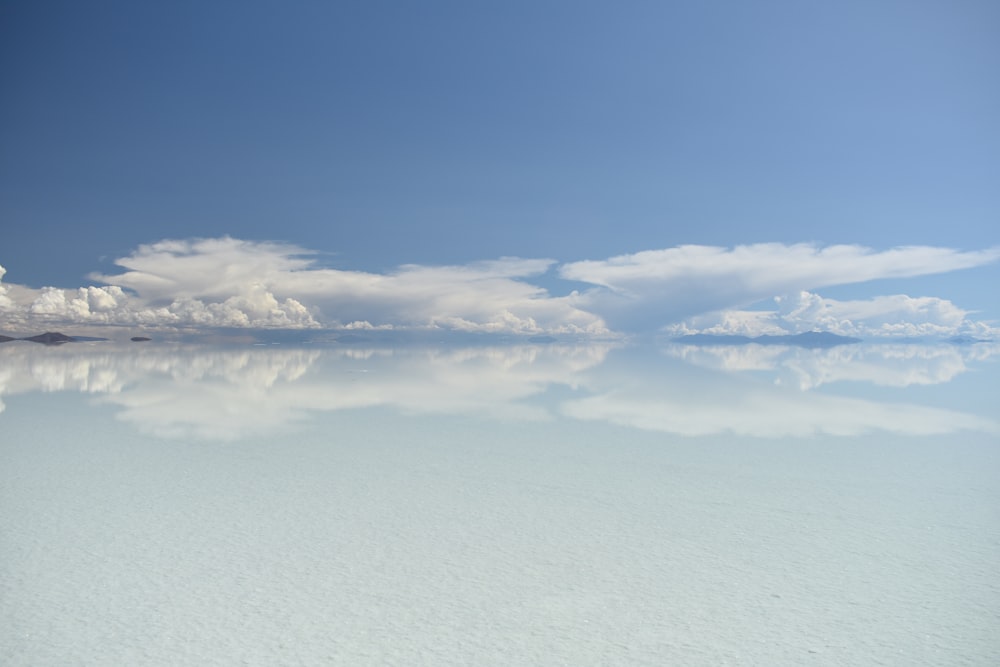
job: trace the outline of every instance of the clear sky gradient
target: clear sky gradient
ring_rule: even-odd
[[[991,1],[626,3],[542,2],[5,2],[0,5],[0,248],[5,284],[87,286],[90,273],[116,274],[115,260],[162,239],[217,238],[282,241],[318,253],[318,266],[385,273],[402,264],[460,264],[509,256],[576,262],[690,244],[725,246],[758,243],[856,244],[879,250],[922,244],[975,252],[1000,245],[1000,4]],[[823,294],[839,298],[897,293],[940,296],[1000,318],[996,289],[1000,276],[995,261],[975,269]],[[580,287],[551,273],[534,280],[558,296]]]

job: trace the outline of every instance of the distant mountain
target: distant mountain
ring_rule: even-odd
[[[24,340],[49,345],[62,344],[68,342],[75,342],[74,338],[58,332],[47,332],[45,333],[29,337],[22,338],[21,340]]]
[[[981,339],[969,336],[959,335],[946,339],[946,342],[957,345],[966,345],[980,343],[993,342],[989,339]]]
[[[16,340],[22,340],[49,345],[58,345],[70,342],[80,342],[103,341],[109,340],[106,338],[87,336],[69,336],[59,332],[46,332],[34,336],[19,338],[13,338],[6,336],[0,336],[0,342],[6,342]]]
[[[744,345],[748,344],[773,345],[789,345],[808,348],[827,348],[845,344],[860,343],[861,339],[839,335],[827,332],[812,331],[794,335],[765,335],[754,337],[738,335],[723,335],[697,334],[682,336],[674,339],[675,342],[693,345]]]

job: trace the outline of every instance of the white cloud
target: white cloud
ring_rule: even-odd
[[[774,310],[727,310],[697,315],[665,329],[675,335],[696,333],[718,334],[737,334],[750,336],[792,334],[817,330],[858,337],[944,337],[962,334],[980,337],[996,337],[1000,331],[985,323],[969,320],[969,313],[948,300],[932,297],[912,297],[905,295],[891,295],[862,300],[834,300],[807,291],[774,298]]]
[[[818,329],[858,335],[935,335],[959,332],[990,336],[991,328],[969,321],[966,312],[944,299],[891,296],[868,301],[835,302],[804,291],[821,286],[949,271],[996,261],[1000,249],[963,253],[945,248],[907,247],[879,252],[860,247],[765,244],[734,247],[682,246],[595,261],[570,262],[559,269],[561,276],[598,286],[582,294],[555,297],[530,281],[549,271],[555,261],[546,259],[503,258],[453,266],[404,265],[385,273],[338,270],[320,265],[318,255],[295,245],[228,238],[169,240],[142,246],[116,262],[124,272],[90,276],[104,285],[65,289],[47,287],[40,290],[0,283],[0,309],[9,328],[47,328],[61,324],[165,327],[330,328],[375,329],[437,328],[480,333],[609,335],[608,321],[620,332],[650,330],[773,333]],[[770,312],[737,310],[762,299],[788,295]]]
[[[459,266],[428,267],[407,264],[386,275],[317,267],[315,255],[295,246],[224,238],[161,242],[143,246],[116,263],[128,270],[118,275],[93,275],[96,279],[131,289],[147,303],[160,305],[184,321],[205,325],[294,327],[324,325],[347,326],[351,328],[436,327],[477,332],[534,333],[606,333],[600,318],[574,307],[567,298],[551,298],[545,290],[521,280],[548,271],[552,260],[505,258]]]
[[[82,287],[76,290],[65,290],[53,287],[42,288],[20,314],[22,323],[32,322],[42,325],[67,323],[93,325],[174,326],[278,328],[311,328],[319,326],[306,308],[294,299],[288,298],[280,302],[270,292],[257,288],[245,290],[244,294],[216,302],[187,298],[177,299],[165,306],[154,307],[141,297],[131,296],[117,285],[97,287]]]
[[[3,278],[6,273],[6,269],[2,266],[0,266],[0,312],[5,312],[14,310],[15,304],[11,297],[8,296],[9,288],[2,283]]]
[[[64,325],[118,325],[164,327],[234,327],[273,328],[312,328],[320,326],[305,306],[293,298],[278,299],[257,283],[241,284],[238,289],[233,282],[227,289],[236,290],[217,298],[200,299],[189,295],[186,288],[179,289],[177,294],[169,295],[161,289],[151,289],[152,296],[136,291],[129,292],[120,284],[63,289],[55,287],[44,287],[38,290],[16,285],[0,285],[0,309],[4,314],[7,326],[18,329]],[[182,262],[180,266],[173,266],[170,271],[183,279],[189,287],[197,280],[204,283],[206,292],[216,295],[219,282],[211,282],[216,276],[185,276],[184,271],[195,268]],[[165,283],[170,281],[162,276],[142,276],[134,271],[126,274],[130,278],[126,281],[141,284],[145,281]],[[0,266],[0,280],[7,273]],[[237,260],[233,266],[242,266]]]
[[[153,303],[165,304],[180,299],[223,299],[242,294],[249,289],[265,288],[277,278],[309,267],[314,262],[306,257],[307,251],[296,246],[279,243],[248,241],[224,237],[220,238],[181,240],[165,240],[157,243],[139,246],[131,255],[115,260],[116,264],[127,270],[123,273],[111,275],[91,274],[92,279],[129,288]]]
[[[885,278],[898,278],[946,272],[983,265],[1000,259],[1000,248],[971,252],[932,247],[904,247],[878,252],[860,246],[842,245],[821,248],[807,244],[790,245],[770,243],[727,248],[690,245],[614,257],[607,260],[572,262],[559,269],[563,277],[600,286],[582,296],[579,305],[602,315],[612,326],[627,329],[655,329],[698,314],[741,307],[775,296],[828,286],[855,283]]]

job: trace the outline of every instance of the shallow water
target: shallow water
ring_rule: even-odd
[[[997,346],[846,346],[825,350],[748,346],[726,348],[577,346],[364,349],[330,345],[248,347],[86,344],[47,347],[12,342],[0,348],[0,663],[12,665],[72,664],[627,665],[1000,665],[1000,420],[995,407],[1000,381]]]

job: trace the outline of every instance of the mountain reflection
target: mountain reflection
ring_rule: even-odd
[[[801,436],[815,434],[853,435],[877,431],[917,435],[941,434],[964,430],[999,433],[1000,425],[994,419],[931,406],[876,400],[813,391],[830,383],[848,381],[895,388],[948,382],[999,352],[996,344],[970,346],[872,345],[816,350],[771,346],[665,347],[659,353],[601,345],[541,345],[494,347],[365,349],[337,347],[283,347],[119,346],[103,343],[50,348],[12,344],[0,349],[0,397],[26,393],[66,391],[93,394],[97,402],[116,406],[118,418],[153,436],[232,440],[291,429],[326,412],[385,407],[399,414],[472,415],[489,419],[530,421],[571,418],[687,436],[733,433],[761,437]]]

